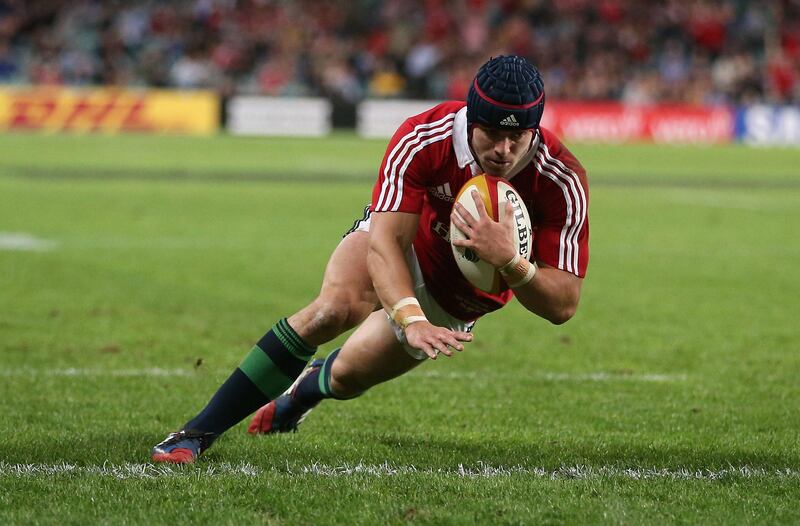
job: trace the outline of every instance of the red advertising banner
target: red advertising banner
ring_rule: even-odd
[[[662,143],[730,143],[734,139],[735,116],[733,109],[724,106],[708,107],[685,105],[627,105],[609,102],[547,102],[542,124],[567,141],[586,142],[612,142],[617,143],[635,141]]]

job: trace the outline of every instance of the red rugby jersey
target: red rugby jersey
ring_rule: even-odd
[[[388,145],[373,192],[371,210],[377,212],[395,211],[421,214],[419,228],[413,243],[427,288],[439,304],[454,317],[468,321],[500,308],[512,298],[513,292],[506,288],[497,295],[486,293],[472,286],[463,276],[457,266],[449,242],[450,214],[455,196],[466,181],[481,172],[468,145],[465,102],[444,102],[423,113],[409,118],[400,126]],[[510,180],[529,210],[533,228],[533,257],[537,260],[581,277],[585,275],[588,262],[588,187],[585,170],[553,133],[540,127],[528,155],[529,159]]]

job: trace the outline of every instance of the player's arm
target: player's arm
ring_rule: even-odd
[[[376,212],[371,215],[370,228],[370,241],[367,259],[368,270],[378,296],[386,310],[400,326],[404,328],[408,344],[426,353],[430,358],[435,359],[438,351],[450,357],[453,351],[447,346],[463,351],[462,341],[471,341],[471,334],[434,326],[425,319],[421,308],[413,303],[416,299],[411,275],[406,259],[406,255],[416,234],[419,221],[419,214],[395,212]]]
[[[575,313],[578,307],[583,279],[571,273],[538,262],[539,263],[527,263],[535,266],[536,270],[531,280],[524,284],[511,287],[520,303],[530,311],[556,324],[560,324],[569,320]],[[516,277],[512,274],[503,278],[512,286],[516,280],[523,279],[527,273],[527,269],[524,275],[521,271]]]
[[[488,216],[482,200],[474,191],[473,196],[480,216],[476,220],[460,203],[456,203],[451,219],[458,228],[467,235],[468,239],[453,242],[458,246],[462,246],[474,250],[481,259],[495,266],[512,289],[520,302],[525,308],[555,324],[560,324],[569,320],[576,312],[581,293],[582,278],[568,272],[539,263],[539,264],[518,259],[514,241],[516,227],[513,217],[513,209],[508,202],[504,222],[497,222]]]

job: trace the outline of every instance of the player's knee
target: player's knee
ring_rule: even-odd
[[[353,304],[345,300],[333,298],[318,297],[313,304],[314,309],[312,323],[316,331],[330,333],[335,333],[339,334],[348,330],[357,325],[359,321]]]
[[[354,398],[359,396],[369,389],[372,385],[367,385],[355,372],[345,369],[339,369],[333,368],[330,381],[332,391],[337,398],[344,399]]]
[[[312,302],[289,318],[289,324],[306,343],[313,346],[317,346],[330,340],[353,328],[364,320],[375,306],[365,301],[352,300],[346,295],[323,293]]]

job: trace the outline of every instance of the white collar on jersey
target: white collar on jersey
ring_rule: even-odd
[[[469,165],[473,175],[479,174],[481,170],[474,158],[468,142],[467,108],[465,106],[455,114],[453,125],[453,138],[452,142],[459,168],[463,168]],[[539,146],[540,138],[540,134],[537,129],[530,149],[508,178],[510,179],[525,167],[528,163],[532,161]]]
[[[466,106],[456,113],[453,124],[453,138],[452,142],[454,151],[455,152],[459,168],[463,169],[469,164],[476,164],[468,144],[467,110]],[[475,168],[474,166],[473,173]]]

